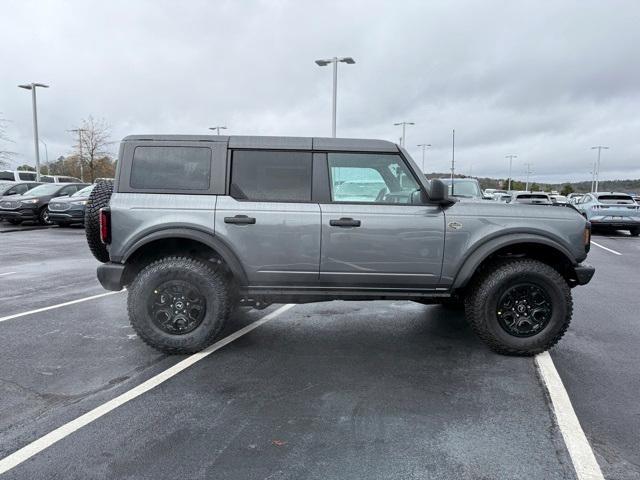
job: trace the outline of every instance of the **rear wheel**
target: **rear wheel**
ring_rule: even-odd
[[[188,354],[197,352],[212,344],[229,316],[232,305],[228,279],[224,270],[198,259],[187,257],[166,257],[152,263],[142,269],[129,287],[128,300],[128,309],[131,325],[144,342],[156,349],[169,354]]]
[[[501,354],[526,356],[541,353],[556,344],[565,333],[570,323],[573,306],[570,288],[564,278],[554,269],[548,265],[536,260],[520,259],[497,263],[487,268],[474,283],[465,300],[466,318],[478,336],[493,350]]]

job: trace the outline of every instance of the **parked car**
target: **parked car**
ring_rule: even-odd
[[[61,176],[53,175],[55,176],[47,175],[41,175],[41,181],[47,183],[82,183],[82,180],[78,178],[69,176]]]
[[[90,250],[100,262],[97,277],[106,290],[128,289],[128,316],[140,339],[157,349],[172,354],[193,353],[213,344],[236,304],[263,308],[271,303],[341,300],[411,300],[427,304],[464,302],[467,319],[481,339],[496,352],[513,355],[532,355],[546,350],[559,341],[569,325],[572,314],[571,288],[589,282],[595,269],[583,263],[590,248],[589,222],[573,210],[481,201],[464,201],[448,195],[448,187],[438,179],[428,181],[405,150],[388,141],[329,138],[148,135],[126,137],[123,142],[114,185],[98,183],[87,204],[85,227]],[[376,179],[386,185],[383,195],[373,187],[362,199],[342,201],[334,195],[348,174],[349,181]]]
[[[52,199],[49,203],[49,220],[53,223],[63,227],[76,223],[84,223],[84,218],[85,208],[88,198],[96,184],[92,184],[77,191],[70,196],[57,197]]]
[[[549,197],[553,204],[562,205],[568,204],[568,198],[565,196],[557,194],[550,194]]]
[[[10,170],[2,170],[0,173],[0,181],[13,181],[17,182],[26,181],[36,181],[37,176],[35,171],[28,171],[18,170],[14,171]]]
[[[630,195],[624,193],[606,192],[586,193],[574,206],[584,215],[594,228],[618,230],[628,230],[632,236],[636,236],[640,235],[640,207]]]
[[[471,199],[484,199],[485,197],[477,179],[473,178],[454,178],[452,183],[452,178],[440,178],[439,180],[448,186],[448,194],[453,197]]]
[[[20,195],[16,195],[8,198],[6,197],[0,200],[0,218],[6,219],[13,224],[19,224],[25,221],[36,221],[43,225],[47,225],[51,224],[48,207],[49,202],[52,198],[71,195],[83,187],[87,186],[87,184],[52,183],[47,183],[38,186]]]
[[[19,195],[25,193],[35,187],[41,184],[37,182],[0,182],[0,198],[6,196]]]
[[[519,192],[514,192],[511,199],[509,203],[529,204],[534,205],[551,205],[553,204],[551,200],[547,194],[543,192],[536,192],[523,191]]]
[[[567,195],[567,199],[571,202],[574,199],[580,198],[585,195],[583,194],[585,193],[572,192]]]
[[[496,192],[495,194],[494,192],[492,199],[495,201],[506,203],[510,202],[512,196],[510,193],[506,192]]]

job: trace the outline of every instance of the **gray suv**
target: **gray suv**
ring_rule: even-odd
[[[194,353],[213,343],[235,305],[263,308],[272,303],[300,303],[336,300],[410,300],[422,303],[464,307],[468,321],[480,338],[499,354],[532,355],[552,347],[567,330],[572,314],[571,288],[589,283],[595,269],[584,263],[590,244],[590,224],[574,210],[492,202],[460,202],[448,196],[447,187],[439,180],[428,181],[404,149],[388,141],[323,138],[147,135],[126,137],[122,142],[114,185],[101,183],[95,187],[88,202],[85,222],[89,247],[104,264],[98,267],[98,280],[108,290],[128,289],[128,313],[134,329],[146,343],[166,353]]]

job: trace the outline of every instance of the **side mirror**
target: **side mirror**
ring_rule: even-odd
[[[449,197],[448,190],[448,186],[442,181],[434,178],[431,182],[431,189],[429,193],[429,201],[437,203],[446,204],[453,203],[453,200]]]
[[[411,204],[415,205],[419,205],[427,203],[426,201],[426,197],[421,189],[416,189],[411,193],[410,202]]]

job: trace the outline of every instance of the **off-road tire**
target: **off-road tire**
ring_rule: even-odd
[[[571,291],[565,279],[551,266],[533,259],[516,259],[496,262],[484,268],[473,282],[465,299],[465,312],[467,320],[476,334],[494,351],[501,354],[519,356],[531,356],[547,350],[556,344],[565,333],[570,323],[573,310]],[[551,301],[552,309],[551,317],[546,326],[533,336],[519,337],[511,335],[500,326],[497,316],[497,305],[502,293],[517,282],[528,282],[534,284],[545,292]]]
[[[632,237],[633,236],[639,236],[640,234],[640,227],[633,227],[635,228],[631,228],[629,231]]]
[[[151,347],[168,354],[190,354],[200,351],[213,343],[229,317],[232,306],[231,283],[224,269],[205,261],[190,257],[165,257],[148,265],[139,272],[128,288],[128,312],[131,325],[141,339]],[[152,317],[149,306],[154,299],[155,291],[162,283],[171,280],[181,280],[195,286],[206,300],[204,319],[194,330],[184,334],[174,334],[168,333],[157,326]]]
[[[43,206],[40,210],[38,214],[38,223],[41,225],[46,226],[51,225],[54,223],[50,220],[49,215],[48,206]]]
[[[109,253],[106,246],[102,242],[100,236],[100,227],[99,223],[100,209],[108,206],[113,190],[113,183],[101,181],[96,184],[91,193],[85,207],[85,218],[84,222],[87,241],[89,248],[96,259],[101,262],[104,263],[109,261]]]

